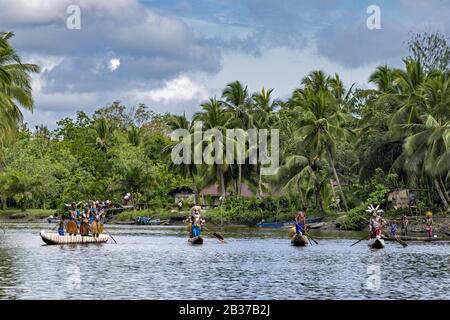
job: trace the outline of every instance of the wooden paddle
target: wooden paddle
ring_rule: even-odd
[[[114,238],[113,236],[112,238],[112,235],[108,233],[109,237],[113,240],[116,245],[117,243],[117,242]],[[106,231],[107,231],[105,227],[104,228],[104,223],[103,226],[103,230]]]
[[[351,245],[349,246],[351,247],[355,245],[361,241],[366,239],[367,237],[366,235],[365,237],[357,241]]]
[[[225,240],[223,236],[216,232],[211,232],[210,230],[205,227],[202,228],[206,231],[206,233],[216,238],[222,242],[223,243],[227,243],[227,241]]]
[[[312,240],[314,240],[312,241],[318,245],[319,243],[307,233],[306,232],[305,230],[305,235]]]
[[[407,243],[402,240],[400,240],[396,235],[394,238],[393,236],[394,240],[395,240],[404,247],[407,247],[408,245]],[[385,234],[383,234],[383,237],[387,238],[391,238],[389,235]]]

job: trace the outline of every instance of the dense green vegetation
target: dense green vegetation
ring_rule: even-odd
[[[132,192],[134,202],[148,202],[150,212],[163,215],[168,213],[174,203],[167,193],[175,187],[190,186],[198,198],[199,190],[214,183],[218,185],[225,200],[221,207],[210,211],[208,215],[214,221],[253,223],[262,219],[282,219],[302,207],[308,207],[312,214],[327,215],[343,212],[349,213],[341,221],[345,228],[357,228],[368,204],[384,204],[387,192],[399,188],[419,189],[418,208],[444,212],[450,211],[450,76],[448,67],[449,51],[445,38],[437,34],[416,36],[410,41],[411,57],[405,59],[402,69],[379,66],[369,78],[371,89],[346,87],[338,74],[328,75],[318,69],[303,77],[289,99],[282,101],[273,99],[273,88],[253,93],[238,81],[227,84],[220,98],[212,98],[201,105],[201,109],[190,120],[184,115],[156,114],[143,104],[128,109],[118,101],[99,109],[91,116],[79,110],[75,119],[66,118],[59,121],[53,132],[42,126],[32,131],[21,123],[20,107],[32,108],[30,74],[39,71],[38,66],[23,64],[9,44],[10,34],[0,34],[0,195],[3,208],[10,206],[21,208],[61,208],[70,201],[96,199],[118,201],[125,192]],[[267,129],[276,128],[280,130],[280,169],[275,176],[261,175],[262,165],[249,164],[248,157],[244,164],[229,163],[209,165],[173,164],[170,157],[171,148],[174,144],[168,136],[172,129],[186,129],[192,132],[194,121],[203,121],[203,129]],[[249,199],[241,197],[241,183],[247,184],[259,196]],[[234,196],[228,197],[224,191],[232,192]],[[192,143],[192,149],[200,147]]]

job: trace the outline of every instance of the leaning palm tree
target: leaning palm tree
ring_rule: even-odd
[[[32,64],[28,64],[22,63],[20,56],[16,52],[9,44],[10,39],[15,35],[11,32],[5,33],[0,31],[0,144],[1,144],[12,138],[17,130],[17,124],[22,121],[23,117],[20,107],[31,111],[33,108],[33,103],[31,83],[31,74],[39,72],[39,66]]]
[[[348,102],[351,89],[346,93],[343,85],[338,77],[333,78],[325,76],[321,71],[315,71],[302,80],[305,85],[305,87],[296,90],[293,95],[293,103],[297,104],[301,111],[302,117],[299,133],[303,138],[302,144],[308,154],[310,159],[315,159],[319,160],[324,156],[328,161],[333,173],[334,179],[338,186],[344,208],[347,212],[348,207],[335,165],[335,144],[338,139],[347,139],[353,136],[353,132],[344,126],[346,122],[350,121],[352,117],[348,114],[346,105]],[[316,192],[318,195],[319,189],[317,184]]]

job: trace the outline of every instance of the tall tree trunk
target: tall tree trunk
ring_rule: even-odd
[[[221,165],[217,165],[217,171],[219,176],[221,188],[222,198],[222,202],[226,201],[225,200],[226,193],[225,188],[225,183],[224,174],[223,174]]]
[[[437,191],[442,202],[447,210],[449,209],[449,204],[446,199],[440,187],[439,182],[435,179],[433,180],[435,188]]]
[[[335,179],[338,185],[338,188],[342,199],[342,203],[344,207],[345,211],[348,211],[348,208],[345,196],[343,192],[341,184],[335,167],[334,160],[331,154],[330,150],[328,150],[328,156],[333,173]]]
[[[431,209],[433,205],[432,197],[431,196],[431,192],[433,188],[431,180],[429,177],[426,177],[427,191],[428,207]]]
[[[445,184],[443,183],[442,178],[443,177],[439,176],[439,181],[441,188],[442,191],[444,196],[445,197],[447,202],[450,204],[450,198],[446,190]]]
[[[333,181],[334,180],[330,179],[330,183],[333,196],[334,199],[337,206],[340,211],[341,208],[339,202],[337,200],[337,196],[333,185]]]
[[[302,190],[301,191],[300,179],[298,179],[297,183],[297,187],[300,197],[300,198],[302,205],[302,210],[305,207],[307,207],[306,204]]]
[[[324,213],[324,211],[321,196],[321,188],[320,183],[316,178],[315,185],[315,192],[316,204],[318,212],[323,215]]]
[[[258,182],[258,197],[261,198],[262,198],[262,174],[261,176],[262,169],[261,165],[259,165]]]
[[[194,192],[194,204],[197,205],[198,205],[199,199],[199,190],[198,190],[195,182],[195,178],[193,172],[188,165],[187,169],[192,181],[192,188]]]
[[[2,209],[2,210],[6,210],[7,208],[7,197],[2,195],[1,197]]]
[[[241,196],[241,192],[242,176],[242,165],[240,164],[238,164],[238,178],[237,195],[240,196]]]

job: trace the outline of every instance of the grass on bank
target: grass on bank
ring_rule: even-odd
[[[0,219],[15,219],[13,218],[20,219],[31,219],[29,220],[38,219],[43,219],[55,214],[56,210],[54,209],[28,209],[24,212],[23,213],[21,209],[15,208],[9,208],[5,210],[0,210]]]

